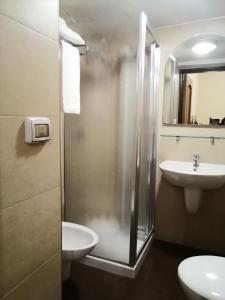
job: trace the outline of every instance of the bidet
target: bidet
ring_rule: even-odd
[[[62,222],[62,247],[63,269],[63,281],[67,280],[70,276],[71,262],[75,260],[78,260],[86,256],[95,247],[99,240],[98,235],[94,231],[87,227],[80,225],[66,222]]]

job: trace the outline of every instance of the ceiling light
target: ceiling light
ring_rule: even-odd
[[[197,54],[200,55],[204,55],[209,53],[214,50],[215,50],[216,46],[217,45],[211,42],[198,42],[200,43],[196,43],[192,48],[192,51]]]

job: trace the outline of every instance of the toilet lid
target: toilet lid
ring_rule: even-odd
[[[181,262],[178,268],[178,274],[180,279],[186,286],[199,295],[211,300],[217,299],[221,299],[225,300],[225,258],[217,256],[195,256],[187,259]]]

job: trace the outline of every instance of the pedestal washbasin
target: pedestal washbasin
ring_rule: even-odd
[[[216,164],[200,163],[198,167],[194,167],[193,162],[175,161],[163,161],[159,166],[163,176],[168,182],[176,186],[183,187],[185,196],[185,202],[186,208],[189,213],[195,213],[198,209],[200,205],[203,190],[208,189],[214,189],[222,187],[225,183],[225,165],[220,164]]]
[[[94,231],[87,227],[80,225],[66,222],[62,222],[62,247],[63,269],[63,278],[64,282],[68,278],[70,274],[71,262],[75,260],[78,260],[86,256],[95,247],[99,240],[98,235]]]

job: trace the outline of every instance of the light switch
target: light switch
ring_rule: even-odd
[[[27,117],[25,121],[25,139],[26,143],[33,144],[31,143],[36,143],[45,141],[50,140],[51,136],[51,129],[50,122],[49,118],[43,117]]]

